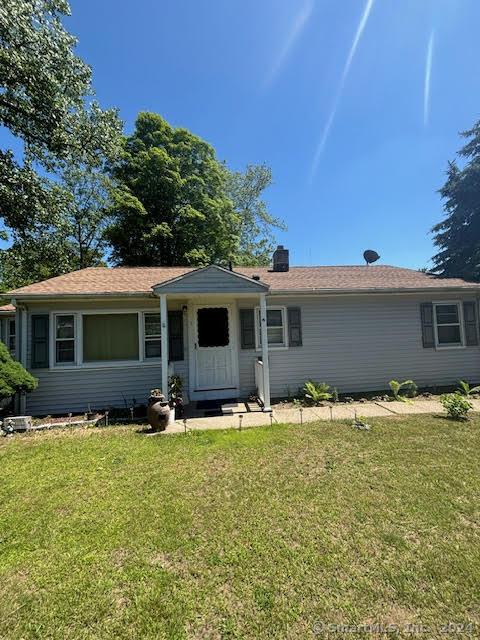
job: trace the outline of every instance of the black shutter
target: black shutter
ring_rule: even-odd
[[[465,338],[467,346],[478,345],[477,315],[476,308],[476,301],[463,301],[463,311],[465,331]]]
[[[46,314],[31,315],[32,327],[32,335],[31,364],[31,368],[47,368],[49,365],[49,315]]]
[[[168,323],[169,345],[169,361],[180,361],[184,360],[183,328],[183,312],[180,310],[168,311]]]
[[[287,311],[288,319],[288,323],[289,347],[295,347],[302,346],[302,337],[301,314],[301,309],[298,307],[288,307]]]
[[[240,309],[240,318],[241,340],[241,349],[251,349],[255,348],[255,313],[254,309]]]
[[[430,301],[425,303],[421,303],[420,308],[421,313],[422,335],[422,342],[424,348],[434,348],[435,344],[434,334],[433,317],[433,305]]]

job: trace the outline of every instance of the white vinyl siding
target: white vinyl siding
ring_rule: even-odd
[[[350,296],[269,298],[268,303],[301,307],[303,346],[293,349],[271,350],[269,360],[272,397],[284,397],[288,386],[293,394],[309,378],[326,383],[342,392],[353,392],[386,390],[390,380],[414,379],[419,386],[433,386],[452,385],[463,379],[476,383],[480,382],[480,347],[423,349],[420,304],[425,301],[425,295],[406,295],[374,295]],[[258,354],[252,350],[239,350],[241,393],[243,397],[255,389],[254,364]],[[435,302],[442,303],[441,297],[436,293]],[[472,296],[466,296],[462,299],[473,300]],[[445,296],[446,303],[450,300]]]

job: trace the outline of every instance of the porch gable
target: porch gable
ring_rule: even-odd
[[[171,293],[190,294],[219,293],[223,294],[240,293],[264,293],[268,291],[269,287],[267,284],[244,275],[224,268],[217,265],[208,265],[208,266],[191,271],[183,275],[153,286],[152,289],[155,294],[164,294]]]

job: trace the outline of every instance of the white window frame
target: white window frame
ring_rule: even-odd
[[[157,314],[155,309],[128,309],[122,309],[62,310],[50,312],[50,338],[49,369],[61,370],[72,369],[107,369],[132,366],[158,366],[161,361],[161,357],[145,358],[145,331],[144,318],[146,314]],[[83,362],[83,316],[90,315],[100,315],[102,314],[137,314],[138,322],[139,357],[137,360],[115,361]],[[56,316],[74,315],[74,334],[75,362],[61,363],[56,363]]]
[[[435,347],[437,350],[460,349],[465,348],[465,333],[464,329],[463,306],[462,301],[458,300],[449,300],[445,301],[433,301],[433,317],[434,331]],[[456,343],[450,344],[446,343],[442,344],[438,342],[438,326],[457,326],[458,324],[460,331],[460,343]],[[445,306],[448,305],[457,305],[458,323],[451,323],[438,325],[437,320],[437,314],[436,310],[438,306]]]
[[[17,329],[16,318],[7,318],[6,323],[6,339],[5,341],[10,354],[14,360],[16,357],[16,331]],[[10,342],[12,337],[14,338],[14,346],[12,350],[10,346]],[[12,335],[11,328],[13,322],[15,327],[15,331]]]
[[[286,306],[267,306],[267,311],[281,311],[282,315],[283,343],[278,345],[268,344],[268,350],[283,350],[288,349],[289,345],[288,339],[287,316],[287,310]],[[256,350],[261,352],[262,348],[261,344],[260,317],[260,308],[258,305],[255,309],[255,334]],[[268,325],[267,327],[267,334],[268,332]]]
[[[51,360],[56,368],[60,368],[62,369],[74,366],[78,363],[78,354],[79,354],[77,341],[78,327],[77,314],[70,311],[66,311],[64,312],[53,312],[51,336],[50,345],[51,343]],[[63,340],[73,340],[74,352],[74,360],[69,362],[56,362],[56,345],[57,341],[61,341]],[[57,338],[57,318],[61,316],[72,316],[74,321],[74,334],[73,338]]]
[[[142,333],[143,337],[142,344],[142,360],[148,363],[153,362],[161,362],[161,356],[153,357],[148,357],[145,355],[146,351],[145,346],[146,342],[156,340],[161,340],[161,325],[160,328],[160,334],[152,336],[147,336],[145,332],[145,319],[147,315],[157,315],[160,320],[160,326],[161,324],[160,311],[155,311],[144,311],[142,315]]]

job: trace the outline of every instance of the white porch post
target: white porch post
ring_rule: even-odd
[[[167,294],[160,294],[160,308],[161,330],[161,353],[162,375],[162,385],[161,383],[162,392],[168,401],[168,325],[167,302]]]
[[[21,307],[21,326],[20,349],[17,358],[21,363],[26,370],[27,366],[27,311],[25,307]],[[23,416],[26,412],[26,394],[22,394],[20,397],[20,412]]]
[[[264,411],[271,411],[270,400],[269,362],[267,327],[267,317],[266,294],[262,293],[260,296],[260,309],[261,331],[262,353],[264,384]]]

